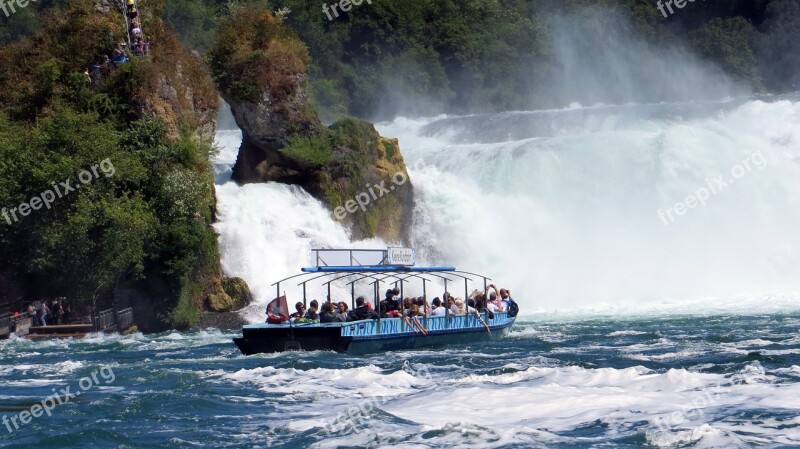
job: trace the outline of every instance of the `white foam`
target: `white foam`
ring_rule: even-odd
[[[593,309],[615,314],[639,310],[644,306],[696,314],[711,310],[798,310],[800,281],[794,274],[800,266],[800,237],[793,231],[800,220],[800,191],[795,181],[800,173],[800,103],[751,101],[731,110],[698,118],[634,121],[619,129],[584,129],[569,134],[496,143],[455,143],[446,130],[458,130],[458,121],[435,137],[423,136],[424,121],[401,119],[378,126],[383,135],[398,137],[409,165],[425,161],[427,169],[411,173],[421,212],[415,227],[418,246],[434,249],[443,259],[478,272],[491,272],[500,283],[514,290],[524,312],[535,307],[548,310]],[[671,207],[718,175],[732,178],[731,169],[757,153],[765,157],[766,167],[752,170],[701,206],[665,226],[655,212]],[[518,127],[513,118],[527,113],[505,113],[486,117],[499,129]],[[608,120],[626,116],[610,108]],[[753,229],[769,228],[769,233],[753,233]],[[561,126],[557,116],[553,117],[553,128]]]

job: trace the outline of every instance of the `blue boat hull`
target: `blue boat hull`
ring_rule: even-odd
[[[346,352],[350,354],[364,354],[387,351],[406,350],[444,346],[450,346],[467,344],[501,338],[508,334],[513,322],[504,327],[491,327],[491,334],[484,329],[469,329],[453,330],[449,332],[436,332],[425,335],[418,334],[414,335],[380,336],[373,338],[363,338],[351,341]]]
[[[475,316],[459,316],[427,318],[421,321],[428,331],[428,335],[413,332],[401,319],[367,320],[348,323],[338,323],[287,325],[259,324],[244,326],[242,337],[233,340],[244,355],[295,350],[315,351],[319,350],[353,354],[363,354],[393,350],[405,350],[450,345],[466,344],[500,338],[508,333],[515,320],[504,313],[500,313],[488,321],[484,314],[483,319],[491,330],[490,333]]]

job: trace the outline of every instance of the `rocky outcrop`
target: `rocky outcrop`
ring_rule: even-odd
[[[253,7],[240,7],[220,24],[217,44],[209,52],[211,69],[225,100],[230,104],[235,120],[243,132],[243,140],[233,172],[233,179],[240,184],[272,181],[298,185],[328,205],[335,217],[348,226],[354,238],[380,237],[390,241],[403,242],[408,240],[413,208],[413,191],[397,141],[381,137],[370,123],[348,118],[327,127],[322,125],[315,111],[307,86],[306,69],[309,59],[306,48],[290,30],[275,19],[269,11]]]
[[[228,312],[238,310],[248,305],[252,302],[253,298],[248,285],[242,278],[234,277],[223,278],[219,288],[208,294],[207,298],[206,309],[213,312]]]
[[[270,89],[265,89],[256,101],[242,100],[227,94],[223,91],[223,96],[230,105],[233,116],[243,133],[243,143],[236,163],[233,169],[232,178],[238,183],[261,182],[274,180],[292,183],[301,176],[300,169],[291,159],[282,156],[279,150],[288,144],[291,136],[298,133],[320,133],[322,125],[314,114],[308,114],[305,109],[310,107],[311,101],[305,85],[305,75],[297,74],[292,77],[292,82],[287,92],[282,97],[276,97]]]
[[[224,291],[233,301],[233,306],[231,310],[238,310],[250,304],[253,300],[253,296],[245,280],[238,277],[225,277],[222,281],[222,287]]]
[[[188,127],[197,138],[212,141],[215,136],[216,117],[219,107],[219,95],[201,57],[181,44],[173,32],[167,29],[163,21],[159,19],[161,12],[150,8],[142,8],[147,35],[154,43],[151,50],[150,61],[150,70],[143,74],[147,83],[146,88],[141,90],[137,111],[140,117],[158,117],[166,121],[171,136],[176,136],[184,128]]]

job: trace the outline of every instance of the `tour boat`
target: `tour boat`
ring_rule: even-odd
[[[448,285],[459,287],[463,280],[465,304],[471,283],[479,282],[484,291],[491,279],[482,275],[458,270],[454,267],[444,266],[423,267],[415,265],[415,254],[412,248],[390,248],[374,250],[354,249],[312,249],[313,266],[302,268],[301,273],[276,282],[277,297],[267,309],[273,318],[264,323],[244,325],[241,338],[234,338],[234,342],[244,355],[298,350],[312,351],[321,350],[352,354],[361,354],[393,350],[403,350],[444,345],[466,344],[500,338],[506,335],[514,323],[517,310],[491,313],[472,309],[469,313],[455,314],[448,310],[444,316],[418,316],[418,322],[427,333],[423,333],[415,323],[401,318],[382,318],[343,322],[298,322],[294,320],[279,322],[288,318],[288,307],[285,295],[281,295],[281,284],[291,280],[297,281],[303,292],[302,302],[307,306],[307,288],[313,281],[320,282],[331,298],[331,284],[346,286],[350,293],[350,302],[355,310],[357,286],[369,285],[372,293],[368,299],[375,311],[379,310],[382,287],[400,289],[400,299],[411,283],[421,283],[422,295],[430,305],[427,293],[436,284],[443,284],[443,292],[448,291]],[[336,304],[340,298],[332,298]]]

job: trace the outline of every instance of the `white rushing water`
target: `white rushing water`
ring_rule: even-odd
[[[416,193],[414,243],[427,263],[449,263],[468,271],[484,272],[512,290],[525,310],[547,311],[589,309],[626,311],[631,307],[662,307],[677,303],[690,310],[698,305],[791,303],[800,289],[800,232],[800,183],[800,100],[794,96],[765,100],[747,99],[714,104],[633,105],[617,107],[574,107],[559,111],[514,112],[478,117],[401,118],[377,126],[382,135],[399,138]],[[310,248],[351,246],[347,233],[324,207],[301,190],[276,184],[236,186],[219,177],[217,189],[223,266],[227,274],[245,277],[262,303],[275,294],[268,285],[306,265]],[[222,166],[233,164],[239,142],[238,132],[220,131],[218,142],[223,149],[217,162]],[[382,247],[385,242],[357,242],[358,247]]]

